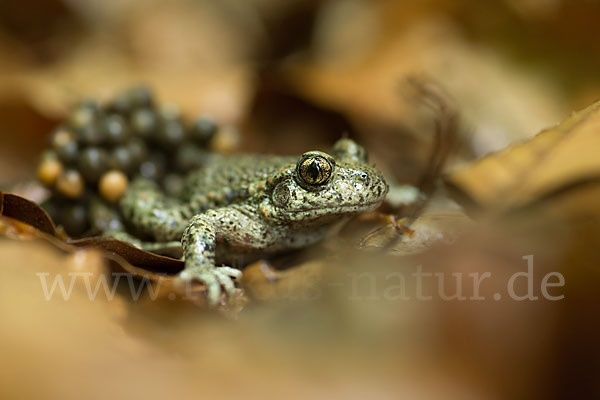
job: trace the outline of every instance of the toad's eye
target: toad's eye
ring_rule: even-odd
[[[325,184],[331,177],[333,170],[333,161],[321,154],[316,152],[304,154],[299,161],[296,169],[299,177],[305,183],[312,186],[321,185]]]

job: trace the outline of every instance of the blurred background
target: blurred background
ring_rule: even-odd
[[[292,153],[314,145],[328,145],[346,131],[364,140],[370,149],[386,151],[391,139],[405,142],[391,154],[379,154],[400,160],[395,172],[401,179],[411,180],[410,167],[419,162],[418,144],[429,140],[402,96],[401,81],[409,74],[427,77],[440,83],[454,97],[466,122],[466,149],[476,156],[504,147],[510,142],[532,136],[544,127],[562,120],[572,110],[589,105],[600,93],[598,72],[600,55],[596,48],[597,18],[600,6],[596,1],[537,0],[482,2],[472,1],[250,0],[148,2],[144,0],[106,1],[51,0],[18,2],[5,1],[0,4],[0,147],[1,151],[0,184],[29,175],[49,131],[82,96],[107,99],[118,90],[140,82],[153,86],[162,102],[176,102],[187,115],[209,114],[221,123],[234,124],[244,131],[240,147],[245,150]]]
[[[392,181],[415,184],[426,165],[433,140],[431,116],[419,109],[406,93],[404,82],[409,75],[431,80],[443,88],[462,117],[459,144],[448,165],[453,168],[532,136],[600,98],[599,2],[591,0],[219,0],[42,0],[0,1],[0,188],[34,178],[38,158],[52,129],[81,97],[108,99],[121,89],[140,83],[151,85],[160,101],[177,103],[185,116],[208,115],[237,131],[226,150],[289,154],[329,146],[345,133],[360,141]],[[494,271],[504,277],[523,266],[522,255],[534,253],[545,271],[565,271],[571,301],[552,303],[471,302],[345,301],[347,293],[329,289],[317,301],[284,301],[251,306],[235,321],[223,320],[182,303],[89,302],[85,300],[43,302],[30,274],[42,262],[49,271],[77,270],[103,264],[93,252],[77,256],[60,253],[40,243],[0,242],[8,264],[1,272],[0,306],[6,319],[0,332],[4,344],[2,368],[12,372],[0,378],[2,398],[85,398],[232,395],[243,389],[246,397],[359,398],[580,398],[579,394],[599,393],[596,330],[597,317],[596,271],[588,268],[597,230],[544,220],[541,224],[520,221],[475,228],[452,247],[435,248],[415,259],[360,253],[355,260],[318,260],[320,280],[350,270],[410,271],[420,263],[451,271]],[[447,209],[423,222],[426,228],[446,232],[449,217]]]

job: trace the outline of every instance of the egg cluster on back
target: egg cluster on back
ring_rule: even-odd
[[[182,186],[182,174],[202,164],[201,151],[209,148],[212,139],[219,128],[210,118],[200,117],[190,123],[184,120],[177,107],[171,104],[158,105],[151,90],[145,86],[137,86],[119,93],[111,100],[103,104],[91,99],[83,100],[75,106],[64,121],[51,133],[48,149],[43,153],[38,170],[39,180],[52,190],[52,195],[43,205],[57,223],[63,226],[70,237],[99,232],[90,219],[90,209],[96,196],[109,205],[114,205],[129,186],[129,182],[139,176],[154,180],[171,193],[176,193]]]

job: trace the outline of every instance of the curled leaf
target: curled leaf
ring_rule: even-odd
[[[184,265],[182,261],[173,258],[152,253],[135,247],[130,244],[116,239],[101,237],[86,238],[68,241],[68,243],[78,247],[91,247],[98,248],[106,252],[116,254],[132,265],[151,271],[161,273],[176,273],[182,270]]]
[[[45,211],[36,203],[14,194],[6,193],[2,193],[0,190],[0,199],[2,200],[2,204],[0,207],[0,215],[12,218],[32,226],[42,232],[53,236],[60,237],[60,235],[51,219]]]
[[[100,249],[108,254],[118,256],[114,259],[121,268],[136,275],[147,275],[141,272],[148,271],[166,274],[173,274],[183,269],[183,262],[174,258],[163,256],[143,250],[137,248],[128,243],[114,239],[102,237],[92,237],[73,240],[65,238],[63,234],[58,230],[46,212],[36,203],[17,195],[0,191],[0,216],[9,218],[33,227],[40,237],[48,239],[53,238],[52,243],[60,243],[77,247],[91,247]]]
[[[528,141],[514,145],[504,150],[487,156],[446,179],[447,186],[454,195],[463,205],[472,210],[492,210],[500,212],[522,208],[553,197],[583,185],[596,184],[600,182],[600,158],[597,150],[600,146],[600,101],[585,109],[575,113],[558,125],[543,131]]]

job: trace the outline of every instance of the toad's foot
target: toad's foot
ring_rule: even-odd
[[[206,286],[208,302],[212,308],[217,305],[221,297],[222,289],[228,297],[232,297],[235,293],[235,285],[233,280],[241,278],[242,274],[240,270],[230,267],[222,266],[224,267],[212,267],[208,268],[202,267],[197,267],[187,268],[178,274],[178,279],[183,283],[188,283],[194,281],[198,281],[202,283]]]
[[[379,235],[386,229],[390,227],[395,230],[395,231],[399,236],[393,236],[388,238],[387,243],[380,247],[386,248],[392,245],[398,237],[401,236],[413,237],[416,232],[408,226],[403,224],[405,218],[397,219],[395,215],[378,213],[377,218],[386,223],[385,224],[376,228],[363,237],[358,245],[359,248],[363,248],[368,247],[370,241]]]

